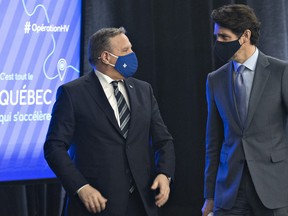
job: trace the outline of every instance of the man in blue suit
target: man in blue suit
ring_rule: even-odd
[[[53,108],[52,117],[44,147],[45,157],[49,165],[60,180],[67,193],[63,215],[76,216],[94,215],[109,216],[157,216],[158,207],[163,206],[169,198],[171,177],[173,178],[175,166],[175,158],[172,138],[163,121],[151,87],[148,83],[132,78],[137,69],[138,64],[136,56],[132,50],[132,46],[123,27],[119,28],[105,28],[98,31],[90,37],[89,50],[89,60],[94,70],[88,74],[74,81],[63,85],[58,89],[56,101]],[[74,155],[68,155],[67,150],[71,147]]]
[[[207,96],[208,110],[206,140],[206,153],[205,186],[204,191],[205,201],[201,215],[205,216],[214,211],[214,216],[232,216],[236,215],[247,216],[288,216],[288,149],[287,134],[284,133],[288,110],[288,63],[263,54],[256,46],[259,36],[260,24],[252,9],[245,5],[234,4],[222,6],[212,12],[212,18],[215,24],[214,33],[217,38],[214,49],[216,55],[224,62],[230,61],[220,68],[208,75],[207,80]]]

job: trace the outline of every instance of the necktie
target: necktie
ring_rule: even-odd
[[[127,137],[130,120],[130,111],[124,98],[122,94],[119,90],[118,85],[118,81],[114,81],[112,82],[111,82],[114,89],[114,91],[115,97],[117,101],[117,105],[119,113],[120,123],[120,128],[122,132],[124,138],[126,139]]]
[[[237,70],[237,73],[234,82],[234,86],[236,102],[237,107],[239,116],[241,121],[243,127],[246,119],[247,112],[246,103],[246,88],[245,83],[243,77],[243,72],[245,68],[245,66],[244,65],[240,65]]]

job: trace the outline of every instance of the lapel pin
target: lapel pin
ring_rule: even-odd
[[[133,86],[129,84],[129,87],[132,88],[133,88]]]

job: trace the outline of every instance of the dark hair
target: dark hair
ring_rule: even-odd
[[[126,34],[126,31],[124,27],[119,27],[121,28],[103,28],[99,30],[92,35],[89,40],[88,50],[88,54],[89,62],[92,66],[95,66],[98,59],[103,51],[106,51],[104,50],[111,52],[110,39],[118,35],[122,34]]]
[[[246,29],[249,29],[251,32],[251,43],[252,45],[256,45],[258,41],[260,34],[260,23],[257,18],[255,14],[253,9],[246,5],[240,4],[233,4],[229,5],[225,5],[216,9],[212,11],[211,16],[213,22],[218,24],[219,26],[230,29],[231,31],[239,37],[243,34]]]

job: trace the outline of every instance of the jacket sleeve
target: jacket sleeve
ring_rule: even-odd
[[[151,135],[153,148],[156,159],[156,172],[157,174],[162,173],[172,178],[173,179],[174,178],[175,166],[175,155],[174,148],[173,139],[166,126],[163,121],[157,102],[153,94],[153,92],[151,86],[150,87],[151,102],[152,110],[151,120],[150,133]]]
[[[205,166],[204,189],[204,198],[214,198],[215,185],[218,166],[219,162],[219,158],[220,150],[224,135],[223,134],[223,126],[221,118],[217,108],[216,102],[214,96],[213,87],[211,79],[211,74],[209,74],[207,78],[206,87],[206,96],[208,108],[208,111],[206,127],[206,149]]]
[[[73,137],[75,128],[75,119],[72,101],[68,91],[64,86],[60,86],[57,93],[56,101],[53,107],[52,114],[52,119],[51,119],[46,139],[44,146],[44,155],[50,167],[56,175],[60,180],[63,186],[68,193],[73,194],[82,186],[88,183],[83,176],[77,169],[73,163],[67,151],[73,141]]]

